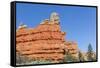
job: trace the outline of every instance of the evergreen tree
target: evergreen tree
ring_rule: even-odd
[[[87,57],[88,62],[89,61],[93,61],[93,50],[91,44],[89,44],[88,46]]]

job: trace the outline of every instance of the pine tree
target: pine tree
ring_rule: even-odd
[[[89,61],[93,61],[93,49],[90,43],[88,46],[87,57],[88,62]]]

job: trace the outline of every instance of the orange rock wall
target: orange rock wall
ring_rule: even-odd
[[[65,45],[64,42],[66,41],[64,37],[65,37],[65,32],[62,32],[60,29],[60,25],[58,24],[41,24],[39,25],[35,28],[21,28],[16,30],[16,48],[17,52],[19,52],[24,56],[31,57],[29,58],[41,59],[50,60],[59,61],[63,59],[64,55],[64,49],[65,47],[67,51],[68,49],[71,53],[72,52],[73,55],[76,55],[77,51],[77,44],[73,43],[68,43],[68,41]]]

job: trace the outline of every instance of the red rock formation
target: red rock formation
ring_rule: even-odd
[[[43,22],[35,28],[28,28],[24,26],[26,25],[21,25],[20,28],[19,27],[16,31],[16,48],[17,52],[21,53],[24,56],[30,57],[31,58],[40,59],[44,60],[42,59],[48,60],[59,61],[63,59],[64,55],[64,49],[69,50],[72,54],[76,56],[77,52],[77,44],[73,42],[66,42],[65,38],[64,38],[66,33],[61,31],[60,26],[60,24],[56,22],[55,24],[53,21],[46,20]]]

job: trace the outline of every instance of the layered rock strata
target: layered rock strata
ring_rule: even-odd
[[[66,32],[62,32],[61,29],[60,24],[58,20],[58,18],[52,18],[49,20],[47,19],[45,20],[36,27],[34,28],[27,28],[26,25],[23,25],[19,26],[19,27],[16,31],[16,52],[18,52],[22,54],[20,55],[26,56],[30,58],[44,60],[48,60],[59,61],[63,60],[65,53],[65,51],[69,51],[73,56],[77,56],[77,52],[78,48],[77,47],[77,43],[73,42],[69,42],[65,40],[65,38]],[[53,17],[57,16],[57,14],[56,15],[55,13],[51,15],[55,15]]]

